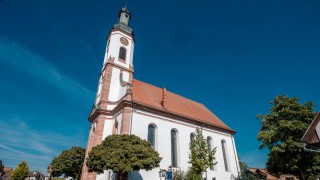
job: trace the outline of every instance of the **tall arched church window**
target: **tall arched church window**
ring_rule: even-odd
[[[120,47],[119,54],[119,61],[124,62],[125,64],[126,60],[126,48],[122,47]]]
[[[210,154],[212,150],[212,146],[211,141],[212,143],[212,138],[211,137],[207,137],[207,142],[208,150],[208,154]]]
[[[223,155],[225,168],[226,171],[230,171],[230,167],[229,162],[227,150],[226,141],[224,140],[222,140],[221,143]]]
[[[178,135],[177,130],[173,129],[171,131],[171,165],[174,167],[178,167],[177,159],[178,160],[177,155],[178,151],[177,153],[177,142],[178,140],[177,133]]]
[[[194,140],[195,139],[195,135],[196,134],[192,133],[190,135],[190,146],[191,144]]]
[[[155,140],[156,136],[155,138],[156,129],[155,125],[151,124],[149,124],[148,129],[148,141],[151,146],[155,149],[155,144],[156,138]]]
[[[208,153],[209,154],[212,152],[213,148],[213,142],[211,137],[209,135],[207,138]],[[213,166],[210,166],[211,171],[212,170],[216,170],[216,166],[215,165],[211,165]],[[217,161],[213,160],[213,164],[214,163]]]

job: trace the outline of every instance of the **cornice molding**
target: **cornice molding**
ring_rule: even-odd
[[[121,100],[117,101],[119,103],[118,104],[114,109],[110,110],[100,109],[96,109],[88,118],[91,123],[95,118],[96,118],[101,115],[109,116],[113,116],[126,107],[136,108],[137,109],[152,113],[166,117],[174,119],[183,121],[185,122],[194,124],[201,127],[211,128],[225,132],[230,134],[233,135],[237,132],[236,131],[222,127],[218,125],[212,124],[196,119],[172,112],[147,105],[137,101],[133,101],[125,100],[125,99],[128,94],[126,94]],[[114,104],[117,102],[113,102]]]

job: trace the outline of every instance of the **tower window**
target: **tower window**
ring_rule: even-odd
[[[177,131],[174,129],[172,129],[171,132],[171,156],[172,166],[174,167],[178,167],[177,158]]]
[[[156,136],[155,138],[156,130],[156,126],[152,124],[149,124],[148,129],[148,141],[151,146],[155,149],[155,144],[156,138],[155,140]]]
[[[120,47],[119,54],[119,61],[120,61],[125,63],[126,61],[126,49],[124,47]]]

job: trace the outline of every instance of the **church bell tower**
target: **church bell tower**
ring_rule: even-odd
[[[125,102],[132,101],[132,83],[134,70],[133,69],[134,36],[134,35],[130,25],[131,14],[126,5],[119,11],[117,23],[113,25],[107,37],[107,45],[102,68],[99,77],[98,86],[95,101],[93,107],[89,116],[89,120],[91,124],[86,153],[86,159],[93,146],[94,147],[99,145],[105,137],[114,134],[130,134],[130,121],[132,114],[132,108],[125,105]],[[97,177],[96,173],[88,173],[88,170],[84,162],[81,178],[83,180],[96,180]]]

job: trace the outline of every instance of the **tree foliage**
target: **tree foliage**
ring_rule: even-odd
[[[1,159],[0,162],[0,180],[1,180],[3,175],[5,174],[4,169],[4,164],[3,166]]]
[[[26,161],[22,161],[16,168],[16,169],[11,172],[10,176],[12,180],[23,180],[27,177],[29,172],[29,168]]]
[[[85,149],[81,147],[72,147],[71,149],[62,151],[62,153],[58,156],[53,159],[50,165],[52,173],[51,173],[53,177],[58,177],[62,175],[63,174],[66,176],[70,176],[77,180],[78,179],[80,179],[85,155]]]
[[[214,163],[215,158],[214,156],[216,151],[216,147],[212,149],[209,150],[207,142],[202,133],[202,129],[198,128],[196,128],[194,139],[191,141],[189,149],[190,149],[189,158],[188,163],[192,164],[187,173],[187,179],[192,179],[196,180],[197,179],[201,179],[201,173],[207,170],[207,168],[211,167],[217,163],[215,161]]]
[[[128,173],[135,171],[139,171],[140,169],[151,170],[159,166],[159,164],[162,158],[160,157],[158,152],[153,149],[148,142],[134,135],[112,135],[107,137],[99,146],[93,147],[86,161],[89,172],[103,173],[103,170],[111,169],[118,174],[118,178],[123,179],[127,179]]]
[[[262,119],[262,126],[259,131],[257,139],[261,142],[260,149],[264,148],[268,148],[270,152],[268,155],[268,160],[266,165],[269,172],[277,174],[293,174],[300,177],[300,179],[307,179],[320,172],[320,157],[318,154],[302,151],[300,140],[317,113],[314,112],[315,105],[311,102],[307,102],[303,104],[300,103],[298,98],[292,98],[282,95],[277,97],[269,103],[273,104],[268,115],[258,115],[257,118]]]
[[[239,161],[240,168],[241,174],[241,179],[244,180],[255,180],[259,178],[256,178],[254,174],[247,169],[249,168],[248,165],[246,163],[240,160]]]

